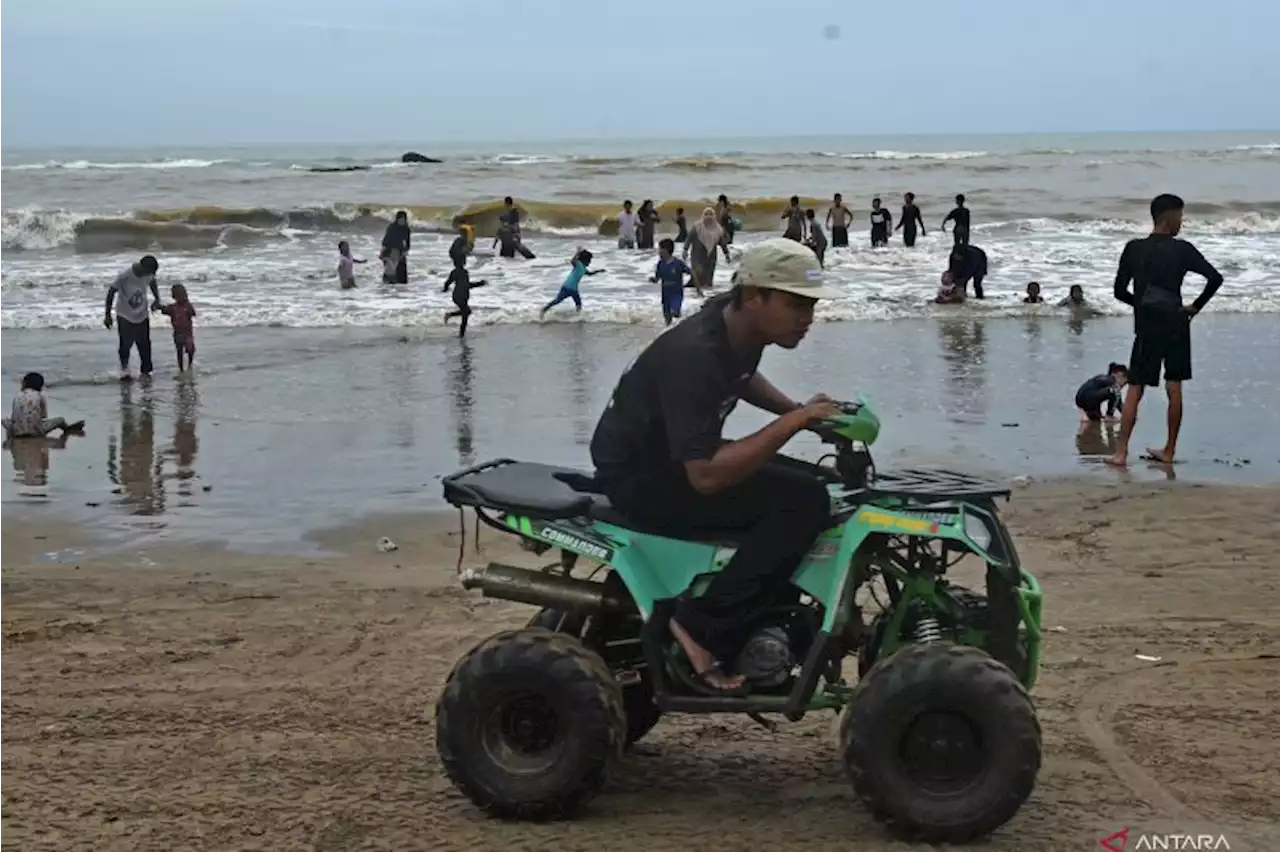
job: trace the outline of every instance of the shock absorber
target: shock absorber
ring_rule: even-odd
[[[917,621],[914,630],[914,640],[919,643],[926,643],[940,641],[943,637],[942,631],[938,622],[931,614],[924,614]]]

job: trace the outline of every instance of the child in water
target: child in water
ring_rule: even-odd
[[[1041,295],[1041,288],[1039,282],[1031,281],[1026,288],[1026,296],[1023,301],[1024,304],[1042,304],[1044,301]]]
[[[656,266],[655,274],[650,278],[652,283],[661,283],[661,303],[663,316],[667,325],[671,324],[673,319],[681,317],[684,283],[684,276],[693,274],[691,268],[681,259],[674,257],[674,240],[662,238],[659,242],[659,260]],[[703,295],[702,289],[697,288],[698,296]]]
[[[345,290],[357,288],[354,276],[354,263],[364,264],[366,261],[362,259],[357,259],[352,256],[348,242],[344,240],[339,242],[338,247],[340,256],[337,271],[341,289]]]
[[[459,337],[465,337],[469,319],[472,312],[469,306],[469,295],[472,288],[486,286],[487,282],[483,280],[472,282],[469,277],[469,273],[464,266],[459,265],[454,267],[450,272],[444,284],[443,291],[448,292],[452,286],[452,298],[457,310],[447,312],[443,318],[446,325],[450,319],[457,317],[461,318]]]
[[[1085,299],[1082,287],[1079,285],[1071,285],[1068,296],[1062,299],[1058,304],[1059,307],[1066,306],[1077,308],[1089,307]]]
[[[83,432],[84,420],[68,424],[64,418],[48,418],[47,403],[43,393],[44,379],[41,373],[31,372],[23,376],[20,393],[13,400],[10,418],[3,421],[3,426],[8,438],[42,438],[55,430],[61,430],[63,434]]]
[[[542,308],[540,312],[540,320],[547,311],[567,299],[572,299],[578,312],[582,310],[582,302],[579,290],[580,281],[584,275],[589,276],[596,275],[606,270],[588,270],[593,257],[592,253],[585,249],[580,249],[571,260],[572,268],[562,284],[555,298]]]
[[[1103,421],[1102,405],[1107,404],[1106,418],[1108,422],[1115,422],[1116,418],[1115,414],[1121,403],[1121,391],[1128,383],[1127,365],[1113,362],[1109,364],[1107,373],[1094,376],[1081,385],[1075,396],[1075,404],[1079,410],[1081,423]]]
[[[677,233],[674,238],[674,242],[679,243],[686,242],[688,237],[687,222],[683,206],[676,209],[675,223],[677,227]]]
[[[821,268],[825,269],[825,253],[828,244],[826,237],[816,219],[814,210],[810,208],[805,213],[808,235],[805,244],[815,252]]]
[[[161,312],[170,317],[173,331],[173,339],[176,351],[179,371],[184,372],[188,366],[193,367],[195,351],[193,321],[197,311],[190,302],[184,286],[176,283],[171,289],[172,304],[161,306]]]

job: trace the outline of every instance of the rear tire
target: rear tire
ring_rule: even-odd
[[[502,632],[481,643],[454,665],[436,706],[436,739],[439,757],[450,781],[477,806],[493,815],[530,820],[558,819],[572,815],[597,795],[621,755],[626,729],[621,692],[605,662],[573,637],[537,629]]]
[[[623,702],[627,721],[626,747],[630,747],[649,733],[661,719],[662,712],[656,704],[651,683],[646,672],[639,681],[622,687]],[[578,637],[591,647],[584,636],[586,621],[581,615],[549,608],[540,610],[528,622],[529,628],[541,628]]]
[[[895,836],[912,842],[965,843],[989,834],[1012,818],[1031,794],[1041,762],[1041,730],[1030,698],[1012,671],[977,648],[940,643],[907,646],[876,665],[859,684],[840,721],[841,752],[856,794]]]

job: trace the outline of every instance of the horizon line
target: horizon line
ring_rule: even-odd
[[[800,139],[869,139],[980,138],[1046,136],[1184,135],[1201,134],[1280,133],[1280,128],[1233,128],[1229,129],[1126,129],[1050,131],[862,133],[818,133],[806,134],[679,136],[631,134],[619,136],[505,139],[394,139],[357,141],[343,140],[333,141],[269,140],[184,143],[71,143],[29,142],[12,145],[0,144],[0,151],[39,148],[69,148],[85,150],[179,148],[207,149],[224,148],[297,147],[342,147],[411,146],[424,147],[434,145],[450,146],[510,144],[557,145],[640,142],[758,141]]]

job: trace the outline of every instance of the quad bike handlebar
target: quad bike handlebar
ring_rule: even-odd
[[[864,397],[860,397],[855,401],[839,401],[835,403],[841,413],[809,427],[823,442],[839,445],[860,442],[869,446],[877,439],[880,427],[879,420]]]

